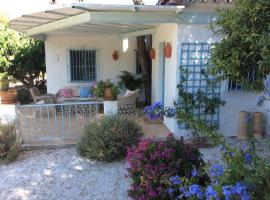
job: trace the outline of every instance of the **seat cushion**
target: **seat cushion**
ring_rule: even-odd
[[[135,92],[136,91],[132,91],[127,89],[124,96],[126,97],[134,94]]]
[[[73,97],[72,92],[70,88],[64,88],[60,90],[60,96],[65,98],[69,98]]]
[[[65,86],[61,89],[69,88],[71,90],[72,96],[70,97],[79,97],[80,95],[80,93],[79,86]]]
[[[85,98],[90,96],[90,87],[80,87],[80,96],[81,98]]]

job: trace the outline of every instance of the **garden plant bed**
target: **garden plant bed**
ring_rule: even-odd
[[[17,161],[8,165],[0,165],[0,195],[0,199],[13,200],[22,199],[33,200],[40,199],[38,200],[57,199],[62,200],[66,199],[83,200],[91,199],[92,200],[101,200],[105,199],[110,200],[128,200],[127,191],[130,185],[130,180],[125,176],[127,173],[127,164],[123,161],[111,163],[106,163],[93,161],[80,157],[76,152],[75,147],[62,149],[26,151],[21,153]],[[215,163],[221,163],[221,147],[217,147],[200,149],[206,162]],[[262,156],[266,156],[269,152],[267,148],[267,143],[270,139],[264,139],[259,141],[259,150],[262,150]],[[238,140],[234,138],[228,138],[227,141],[230,145],[241,147],[247,143],[242,140]]]

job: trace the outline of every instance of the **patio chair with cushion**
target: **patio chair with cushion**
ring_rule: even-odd
[[[136,109],[136,102],[139,91],[139,89],[138,89],[134,91],[130,91],[128,90],[124,96],[118,96],[118,100],[117,98],[118,104],[118,114],[121,115],[135,115],[137,110]]]
[[[41,95],[41,94],[38,88],[36,87],[32,87],[34,88],[29,89],[30,92],[34,101],[36,104],[45,103],[55,103],[56,101],[56,97],[54,96],[56,95],[50,94]]]

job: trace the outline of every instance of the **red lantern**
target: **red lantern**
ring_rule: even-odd
[[[170,58],[171,57],[172,49],[171,44],[170,43],[166,43],[165,47],[164,48],[164,54],[165,58]]]
[[[155,59],[155,49],[153,48],[152,47],[149,53],[150,59],[153,59],[151,60]]]
[[[118,51],[114,51],[112,55],[113,59],[116,60],[117,60],[119,56]]]

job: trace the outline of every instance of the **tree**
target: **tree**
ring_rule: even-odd
[[[218,75],[221,80],[229,79],[235,83],[240,84],[245,90],[258,92],[264,90],[264,81],[270,72],[270,0],[237,0],[234,7],[231,9],[219,10],[217,20],[211,25],[211,29],[214,33],[216,35],[222,38],[221,43],[216,43],[211,53],[211,60],[214,66],[211,72],[215,75]]]
[[[40,41],[32,39],[33,38],[28,37],[21,33],[19,33],[8,28],[6,24],[0,23],[0,44],[1,48],[0,53],[0,73],[5,73],[10,76],[11,76],[22,83],[28,87],[33,87],[34,85],[38,85],[44,80],[39,80],[40,77],[44,77],[45,69],[45,58],[44,43]]]

